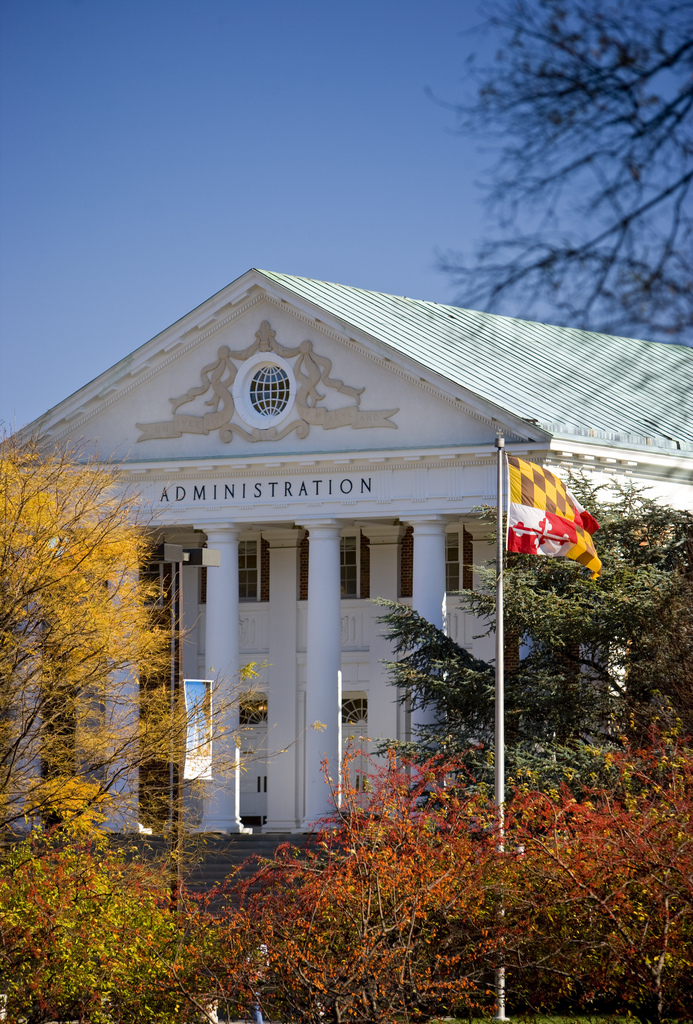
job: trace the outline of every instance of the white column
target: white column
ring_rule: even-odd
[[[445,522],[441,516],[411,517],[408,521],[413,527],[413,577],[412,608],[428,621],[439,628],[443,628],[443,607],[446,583],[445,570]],[[436,715],[432,708],[418,710],[412,713],[411,720],[412,726],[434,723]]]
[[[238,712],[239,672],[240,668],[239,641],[238,526],[228,524],[216,526],[205,526],[208,547],[220,550],[220,567],[208,567],[205,642],[206,677],[214,681],[213,708],[215,715],[215,733],[213,743],[213,780],[204,783],[204,796],[203,831],[240,832],[242,828],[240,818],[237,780],[235,735],[239,725]]]
[[[372,622],[370,632],[368,713],[368,736],[377,743],[385,739],[404,738],[398,736],[398,691],[390,682],[390,676],[382,662],[395,659],[391,643],[384,635],[385,627],[377,620],[386,610],[380,606],[371,605]],[[362,527],[370,542],[370,598],[381,598],[397,601],[399,588],[399,545],[405,527],[389,524],[367,523]]]
[[[304,532],[296,529],[273,529],[262,533],[270,544],[270,577],[268,699],[268,736],[267,745],[270,756],[267,768],[267,820],[263,832],[288,832],[296,830],[300,825],[297,796],[298,775],[297,768],[297,737],[300,730],[297,717],[297,669],[296,648],[297,644],[298,556],[298,544]]]
[[[330,790],[324,780],[321,764],[327,758],[335,783],[339,763],[338,734],[338,677],[341,661],[340,554],[340,525],[334,520],[304,523],[309,531],[309,559],[306,700],[305,770],[305,808],[304,827],[309,828],[319,819],[335,810],[330,801]]]

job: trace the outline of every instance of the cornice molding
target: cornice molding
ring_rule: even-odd
[[[348,475],[368,472],[372,474],[385,470],[400,471],[413,471],[433,468],[440,469],[486,467],[495,465],[495,458],[493,454],[471,458],[434,459],[429,462],[410,460],[402,463],[386,462],[370,463],[366,462],[350,464],[334,465],[325,464],[312,466],[286,465],[279,467],[254,466],[242,468],[231,468],[223,470],[206,470],[202,468],[148,470],[145,475],[140,471],[129,471],[126,466],[120,467],[120,477],[130,483],[159,482],[170,481],[173,476],[176,482],[199,480],[202,476],[206,480],[221,480],[249,478],[258,479],[277,476],[299,475],[307,477],[317,472]]]

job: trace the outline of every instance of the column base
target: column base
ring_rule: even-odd
[[[245,826],[240,822],[222,823],[209,823],[203,822],[195,831],[199,833],[224,835],[231,834],[253,834],[253,828]]]
[[[300,828],[295,831],[302,834],[311,833],[315,834],[319,831],[330,831],[339,829],[342,823],[336,818],[333,820],[327,820],[321,819],[317,822],[305,820]]]
[[[339,811],[334,810],[332,814],[325,817],[316,819],[304,818],[298,830],[302,832],[314,832],[320,830],[328,830],[338,828],[341,826]]]
[[[295,818],[290,820],[282,820],[268,821],[262,826],[260,830],[263,834],[272,833],[294,833],[301,830]]]

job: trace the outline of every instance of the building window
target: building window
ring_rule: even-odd
[[[463,539],[463,544],[462,559],[463,563],[462,574],[462,588],[468,590],[473,590],[473,565],[474,561],[473,540],[472,535],[465,528],[462,535]]]
[[[365,725],[367,721],[368,701],[366,697],[360,697],[358,698],[344,698],[342,702],[342,723],[352,725]]]
[[[287,373],[279,366],[263,366],[252,378],[250,385],[250,401],[255,411],[262,416],[269,419],[279,416],[287,407],[290,395],[290,383]]]
[[[358,592],[357,536],[340,538],[340,565],[341,597],[356,597]]]
[[[268,702],[266,697],[256,694],[245,694],[241,699],[239,711],[239,725],[248,727],[260,725],[267,723],[268,719]]]
[[[257,541],[239,541],[239,600],[257,600],[258,594],[258,546]]]
[[[458,591],[460,588],[460,554],[459,533],[455,532],[446,534],[446,592]]]

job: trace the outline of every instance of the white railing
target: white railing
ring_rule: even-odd
[[[264,603],[255,605],[241,604],[239,611],[239,639],[241,652],[265,653],[269,651],[269,603]]]

